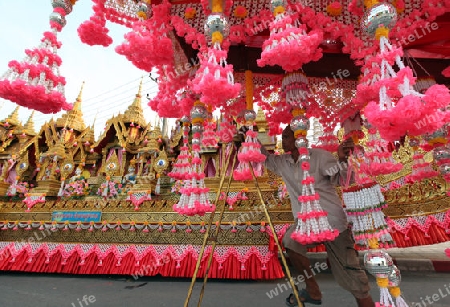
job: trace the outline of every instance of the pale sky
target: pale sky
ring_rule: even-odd
[[[84,87],[82,109],[86,125],[92,125],[97,113],[95,128],[96,137],[102,132],[107,119],[125,110],[133,101],[138,90],[141,77],[143,77],[142,104],[147,122],[154,124],[156,119],[155,113],[151,111],[147,104],[146,94],[155,95],[158,87],[149,77],[147,73],[135,67],[125,57],[118,54],[114,51],[115,46],[121,44],[124,40],[123,35],[131,30],[123,26],[107,22],[106,26],[110,30],[109,34],[113,39],[113,44],[108,47],[84,45],[80,40],[77,31],[78,26],[92,15],[92,0],[79,0],[75,5],[72,13],[66,16],[67,24],[58,35],[58,40],[63,44],[57,53],[62,59],[60,70],[61,75],[66,78],[65,95],[68,102],[72,103],[76,100],[83,81],[87,82]],[[49,0],[30,0],[24,1],[0,0],[0,65],[0,77],[7,71],[9,61],[13,60],[22,61],[25,57],[25,49],[31,49],[39,46],[43,32],[50,30],[49,17],[53,9]],[[6,118],[15,108],[16,104],[0,98],[0,119]],[[47,115],[36,111],[34,119],[36,132],[40,129],[41,125],[53,117],[60,117],[60,113]],[[24,124],[33,110],[21,107],[19,113],[20,118]]]

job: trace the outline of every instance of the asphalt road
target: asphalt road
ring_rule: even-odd
[[[179,279],[155,277],[145,277],[135,280],[126,276],[89,276],[34,274],[4,272],[0,274],[0,307],[114,307],[118,306],[183,307],[189,289],[190,279]],[[286,281],[282,279],[273,281],[253,281],[209,280],[201,306],[208,307],[242,307],[253,306],[268,307],[285,306],[284,301],[289,293],[285,288]],[[450,274],[438,273],[421,274],[408,272],[403,274],[401,288],[405,298],[410,307],[450,307]],[[344,307],[357,306],[352,296],[338,286],[330,273],[322,273],[317,277],[323,293],[323,307]],[[201,282],[196,283],[189,306],[197,306]],[[372,294],[374,298],[379,299],[380,293],[373,278],[371,278]],[[270,299],[267,294],[273,289],[278,289],[279,294]]]

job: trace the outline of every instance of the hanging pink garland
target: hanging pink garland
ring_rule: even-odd
[[[185,117],[181,119],[183,126],[183,143],[180,149],[180,153],[177,157],[177,161],[173,164],[172,169],[167,175],[175,180],[180,181],[188,179],[190,171],[190,165],[191,155],[189,151],[189,118]]]
[[[19,105],[45,113],[56,113],[62,110],[69,110],[73,107],[66,102],[64,95],[65,78],[59,75],[59,68],[61,64],[61,58],[56,54],[56,50],[61,47],[61,43],[57,41],[57,32],[61,31],[66,23],[65,16],[72,11],[72,4],[69,0],[60,2],[53,2],[54,11],[50,16],[50,25],[53,31],[44,33],[41,45],[33,50],[26,50],[27,56],[23,62],[13,61],[9,62],[9,68],[0,80],[0,97],[12,101]]]
[[[189,171],[185,176],[183,187],[180,189],[181,195],[178,203],[173,206],[173,210],[183,215],[189,215],[187,216],[198,215],[202,216],[208,212],[213,212],[215,209],[215,205],[209,202],[209,188],[206,187],[204,181],[205,175],[202,168],[202,162],[200,156],[200,145],[201,133],[203,129],[203,121],[207,116],[207,112],[203,104],[198,101],[194,106],[191,112],[192,126],[192,158],[188,167]]]
[[[190,84],[193,91],[199,95],[201,95],[201,100],[214,108],[226,107],[228,101],[238,96],[241,90],[241,85],[234,82],[233,69],[232,65],[227,64],[226,60],[227,56],[227,51],[222,49],[221,44],[217,42],[213,44],[213,47],[208,49],[208,54],[200,58],[200,68],[197,72],[195,77]]]
[[[218,146],[216,134],[215,130],[216,126],[215,122],[211,120],[206,120],[204,123],[204,131],[202,135],[201,145],[205,148],[217,148]]]
[[[283,11],[275,16],[275,20],[270,23],[270,37],[263,43],[261,57],[257,62],[258,66],[262,67],[268,65],[280,65],[284,70],[289,72],[300,69],[303,65],[311,61],[318,61],[322,56],[322,51],[319,46],[323,39],[323,35],[321,31],[317,30],[313,30],[308,34],[306,34],[306,26],[302,24],[294,26],[293,18]]]
[[[105,47],[109,46],[113,42],[112,38],[108,34],[109,31],[106,27],[106,19],[101,8],[101,4],[98,0],[94,0],[94,7],[93,5],[94,15],[90,19],[84,22],[78,27],[77,31],[80,38],[82,42],[88,45],[100,45]]]
[[[305,245],[317,242],[332,241],[339,235],[339,231],[332,228],[328,221],[327,217],[328,213],[321,208],[320,201],[320,195],[314,188],[315,178],[309,174],[310,167],[309,158],[310,160],[309,152],[307,148],[308,143],[306,139],[306,133],[309,129],[309,119],[300,113],[292,119],[290,126],[293,131],[296,138],[296,146],[299,152],[299,159],[301,159],[301,166],[303,174],[303,178],[301,182],[302,188],[302,193],[298,198],[301,208],[297,215],[298,220],[295,231],[292,233],[291,238]]]
[[[385,36],[381,36],[380,41],[380,54],[376,56],[376,60],[381,68],[380,77],[373,85],[379,92],[379,101],[370,101],[364,111],[364,113],[370,123],[379,130],[381,137],[389,141],[394,141],[407,134],[411,136],[417,136],[426,133],[432,133],[441,127],[446,121],[449,115],[442,109],[449,105],[450,97],[449,89],[442,85],[434,85],[427,89],[424,95],[419,93],[413,89],[415,79],[410,68],[405,66],[400,58],[401,52],[400,48],[395,48],[390,44]],[[416,124],[425,118],[432,118],[424,126]],[[393,70],[392,65],[395,63],[400,69],[397,73]]]
[[[167,0],[161,4],[153,6],[153,16],[149,19],[141,18],[134,23],[132,31],[125,35],[125,42],[115,48],[116,52],[124,56],[138,68],[146,71],[150,73],[155,66],[166,65],[173,66],[174,62],[174,55],[173,44],[171,40],[168,36],[168,32],[173,28],[170,24],[170,11],[171,5]]]
[[[360,172],[365,174],[370,177],[374,177],[380,175],[384,175],[400,171],[403,167],[403,165],[394,161],[392,154],[388,149],[388,142],[382,139],[377,135],[377,131],[374,127],[367,123],[366,126],[368,129],[368,140],[366,144],[367,148],[364,154],[364,160],[360,162],[359,169]]]
[[[218,130],[217,135],[222,143],[228,143],[232,142],[233,138],[236,133],[236,128],[231,122],[232,119],[225,115],[225,116],[221,122],[219,132]]]

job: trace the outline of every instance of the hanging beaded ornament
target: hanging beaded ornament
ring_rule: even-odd
[[[360,163],[359,167],[360,167],[359,171],[367,175],[372,177],[380,175],[384,175],[400,171],[404,166],[400,163],[395,162],[392,156],[392,153],[387,150],[388,142],[382,139],[378,136],[377,131],[371,124],[365,122],[365,125],[368,130],[368,140],[366,144],[367,149],[364,153],[364,160]]]
[[[365,253],[364,258],[364,263],[367,271],[371,274],[376,278],[376,282],[380,289],[380,306],[395,306],[392,298],[389,293],[388,287],[389,285],[389,281],[388,276],[392,273],[394,264],[392,259],[390,255],[383,251],[378,248],[376,240],[373,240],[371,245],[371,249]]]
[[[330,241],[334,240],[339,234],[338,229],[332,229],[327,218],[327,212],[322,209],[319,202],[320,198],[319,194],[314,190],[314,178],[309,173],[310,166],[309,161],[310,157],[307,147],[308,143],[306,139],[306,135],[309,128],[309,120],[303,114],[299,113],[297,108],[294,112],[294,117],[291,122],[290,126],[294,133],[296,139],[295,144],[298,149],[300,154],[301,166],[303,171],[302,190],[302,195],[298,196],[298,200],[301,206],[301,210],[297,213],[298,223],[295,230],[290,237],[304,245],[317,242]]]
[[[439,172],[434,170],[431,166],[431,163],[427,162],[424,158],[424,154],[416,152],[413,156],[412,169],[411,174],[405,177],[405,182],[409,183],[413,183],[421,180],[438,176]],[[416,151],[418,151],[420,140],[414,137],[409,140],[409,145]]]
[[[178,181],[184,180],[188,178],[190,170],[190,165],[191,155],[189,151],[189,141],[190,121],[188,117],[182,117],[181,121],[183,125],[183,143],[180,149],[180,153],[177,157],[176,161],[172,167],[172,171],[168,173],[168,176]]]
[[[394,306],[399,307],[408,307],[408,305],[401,295],[401,291],[399,286],[401,282],[401,275],[400,271],[396,265],[393,265],[392,271],[391,272],[388,276],[388,285],[389,293],[391,294],[394,301]]]
[[[201,143],[203,148],[207,149],[210,148],[217,148],[218,146],[218,141],[215,130],[216,126],[215,122],[211,120],[206,120],[204,124],[204,131],[202,137]]]
[[[180,190],[181,194],[179,202],[172,208],[180,214],[191,216],[197,214],[202,216],[207,212],[211,212],[215,210],[215,205],[210,203],[208,195],[210,189],[205,186],[204,179],[205,175],[202,169],[202,162],[200,156],[200,149],[201,135],[203,128],[203,122],[207,115],[206,107],[199,101],[197,101],[191,111],[192,131],[193,135],[192,140],[192,157],[189,174],[184,182],[184,186]]]
[[[134,22],[132,31],[124,35],[125,41],[120,45],[115,48],[116,52],[124,56],[138,68],[146,71],[151,72],[153,68],[162,65],[173,66],[174,60],[174,50],[172,41],[169,37],[169,33],[172,29],[170,22],[170,16],[171,4],[166,0],[160,4],[152,6],[153,15],[149,20],[146,16],[147,11],[145,11],[146,3],[141,3],[140,8],[144,14],[140,15],[138,19]]]
[[[375,100],[370,101],[364,110],[365,115],[371,124],[377,127],[381,137],[389,141],[395,141],[407,134],[411,136],[417,136],[435,131],[445,124],[447,116],[447,111],[443,109],[448,106],[450,99],[449,89],[442,85],[433,85],[426,90],[425,94],[421,94],[414,89],[415,80],[412,70],[402,62],[403,50],[390,44],[388,40],[389,29],[393,28],[397,19],[395,7],[388,3],[378,3],[368,9],[363,19],[362,27],[367,33],[375,36],[379,39],[380,53],[366,61],[367,68],[374,64],[380,67],[379,74],[379,80],[372,85],[372,90],[379,93],[379,101]],[[394,72],[393,65],[397,65],[400,71]],[[377,74],[379,70],[375,69],[371,74]],[[423,119],[428,119],[424,124]]]
[[[60,75],[61,58],[57,55],[56,51],[61,47],[61,43],[57,39],[57,32],[60,32],[66,24],[65,16],[72,12],[73,5],[71,1],[67,0],[53,0],[52,5],[54,9],[50,16],[50,20],[51,32],[45,32],[41,40],[41,44],[37,48],[24,50],[27,55],[23,62],[11,61],[8,63],[9,68],[6,72],[0,79],[0,97],[11,101],[19,105],[45,113],[56,113],[62,110],[70,110],[73,106],[67,102],[64,95],[65,78]]]
[[[195,93],[201,95],[201,100],[205,103],[214,107],[219,108],[226,105],[229,100],[237,97],[241,89],[240,83],[234,83],[233,66],[228,64],[226,60],[227,56],[227,50],[222,49],[222,45],[223,39],[229,35],[229,24],[225,15],[219,12],[208,15],[205,25],[205,36],[209,38],[211,45],[206,56],[200,54],[200,67],[191,83],[191,87]]]
[[[387,207],[380,185],[373,182],[365,185],[352,187],[343,190],[343,199],[348,221],[352,231],[356,243],[361,249],[369,249],[369,240],[376,238],[380,247],[385,248],[393,247],[395,245],[391,236],[390,237],[388,226],[385,220],[385,216],[382,210]]]
[[[263,44],[262,48],[261,59],[257,60],[257,65],[261,67],[268,65],[280,65],[285,71],[290,72],[301,68],[305,64],[311,61],[318,61],[322,56],[322,50],[319,46],[323,39],[323,33],[315,29],[308,34],[306,32],[306,26],[302,24],[297,20],[294,27],[294,21],[292,17],[286,13],[287,2],[283,0],[272,0],[271,5],[272,11],[276,19],[269,24],[270,32],[270,37]]]
[[[253,178],[250,168],[250,163],[252,163],[252,167],[254,171],[255,176],[262,176],[262,169],[261,164],[265,161],[266,157],[261,153],[261,144],[257,141],[258,132],[253,130],[253,125],[256,118],[256,113],[252,110],[246,110],[239,116],[243,118],[243,123],[248,129],[245,140],[241,145],[238,155],[239,164],[233,172],[233,178],[236,180],[252,180]]]

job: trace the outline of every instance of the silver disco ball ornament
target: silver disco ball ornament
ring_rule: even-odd
[[[433,157],[436,162],[439,162],[445,160],[450,159],[450,149],[446,147],[438,147],[433,150]]]
[[[396,9],[393,5],[386,3],[378,3],[370,8],[364,15],[361,23],[361,27],[368,35],[374,36],[378,28],[383,26],[389,29],[393,28],[397,21],[397,14]]]
[[[388,283],[389,287],[397,287],[400,285],[401,281],[401,275],[400,271],[395,264],[394,266],[393,264],[391,273],[388,276]]]
[[[193,124],[192,127],[192,133],[202,133],[203,131],[203,125],[199,124]]]
[[[439,171],[441,175],[446,177],[450,176],[450,163],[445,163],[439,166]]]
[[[55,8],[63,8],[66,13],[66,15],[71,13],[73,8],[72,2],[69,0],[53,0],[52,3],[52,7]]]
[[[190,118],[187,116],[183,116],[180,120],[181,123],[186,123],[190,122]]]
[[[256,117],[257,116],[255,111],[253,110],[245,110],[243,114],[244,120],[247,122],[251,122],[255,121]]]
[[[308,155],[300,155],[300,160],[309,160],[310,158],[310,156]]]
[[[310,127],[310,123],[308,118],[307,117],[303,115],[298,115],[300,116],[295,116],[291,121],[290,126],[293,132],[294,131],[303,130],[308,131]]]
[[[411,138],[409,141],[409,146],[412,147],[419,147],[420,143],[420,140],[415,138]]]
[[[446,139],[448,135],[447,132],[447,128],[445,127],[443,127],[430,134],[426,134],[424,137],[424,139],[428,142],[432,142],[436,140],[441,140]]]
[[[50,21],[56,22],[57,23],[63,27],[65,26],[67,22],[65,18],[65,17],[60,14],[56,12],[52,12],[49,17]]]
[[[147,4],[143,3],[140,3],[139,6],[138,10],[139,12],[143,12],[147,13],[148,12],[148,8]]]
[[[370,129],[373,128],[373,125],[366,120],[368,119],[364,119],[363,122],[363,124],[366,129]]]
[[[213,13],[208,16],[204,26],[204,31],[207,38],[211,39],[213,33],[217,31],[221,33],[224,38],[228,36],[230,32],[230,26],[228,21],[225,15],[221,13]]]
[[[200,105],[202,104],[198,105],[194,105],[191,110],[190,114],[191,120],[193,124],[200,122],[202,122],[207,118],[208,114],[207,110],[204,105]]]
[[[305,138],[297,138],[295,142],[295,146],[298,148],[307,148],[308,146],[308,140]]]
[[[393,268],[393,261],[391,257],[385,252],[381,250],[368,250],[364,256],[364,263],[366,268],[369,273],[377,277],[388,277],[391,272]]]
[[[274,12],[275,8],[276,8],[280,6],[284,7],[284,9],[287,5],[287,1],[285,0],[271,0],[271,11]]]

